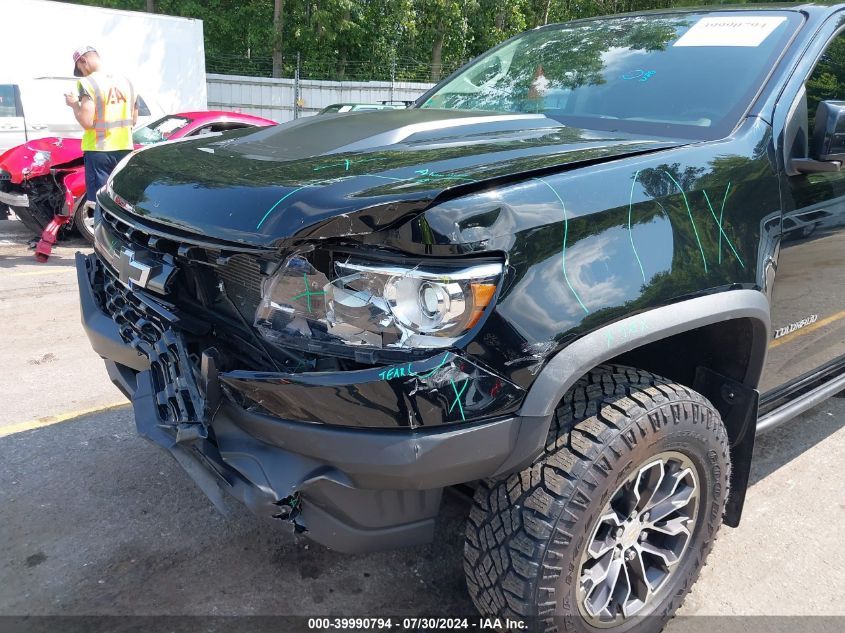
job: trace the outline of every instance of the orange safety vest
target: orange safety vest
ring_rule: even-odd
[[[133,149],[132,132],[132,117],[136,99],[133,85],[127,78],[98,71],[86,77],[80,78],[77,84],[80,96],[85,95],[89,96],[95,105],[94,128],[84,130],[81,147],[83,151],[113,151]]]

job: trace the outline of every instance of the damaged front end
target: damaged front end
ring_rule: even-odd
[[[512,473],[531,463],[546,443],[551,416],[523,417],[518,412],[540,366],[582,315],[556,280],[562,265],[561,210],[536,193],[543,182],[530,175],[655,151],[673,143],[569,128],[543,116],[416,110],[358,116],[353,127],[343,118],[311,118],[275,128],[169,143],[141,151],[119,165],[98,197],[102,219],[96,229],[96,256],[79,259],[83,320],[94,349],[105,358],[111,377],[133,401],[139,432],[171,451],[209,495],[219,503],[222,489],[239,498],[260,515],[283,520],[320,542],[343,551],[378,549],[430,540],[443,487]],[[545,278],[531,284],[549,299],[548,308],[520,290],[542,271]]]
[[[9,150],[0,156],[0,203],[9,206],[28,229],[40,236],[45,229],[53,228],[54,236],[71,227],[78,195],[84,190],[83,158],[79,140],[50,137],[33,141]]]
[[[338,244],[301,245],[281,258],[277,249],[241,246],[167,233],[128,214],[101,195],[102,219],[96,230],[96,255],[77,257],[84,326],[96,351],[105,358],[111,378],[132,400],[140,434],[169,450],[218,507],[223,507],[223,491],[238,498],[259,515],[278,520],[324,544],[343,551],[362,551],[429,541],[443,487],[509,471],[532,457],[544,425],[514,415],[525,391],[465,351],[465,344],[488,318],[501,282],[505,261],[496,257],[409,260],[399,255]]]

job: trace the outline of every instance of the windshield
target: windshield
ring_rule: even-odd
[[[531,31],[504,43],[434,89],[419,107],[544,114],[576,127],[646,133],[693,138],[716,138],[727,135],[738,122],[802,18],[797,13],[768,11],[695,14],[662,14],[603,19],[554,26]]]
[[[172,116],[167,116],[154,122],[139,128],[133,132],[133,142],[137,145],[148,145],[165,141],[173,137],[176,132],[186,127],[192,120],[184,117]]]

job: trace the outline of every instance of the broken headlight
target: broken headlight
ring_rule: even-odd
[[[459,266],[434,263],[408,265],[369,261],[353,257],[335,258],[318,270],[305,257],[296,256],[289,259],[277,273],[265,282],[262,300],[256,312],[255,325],[268,339],[279,338],[279,334],[314,336],[317,332],[350,344],[380,347],[432,348],[449,346],[475,326],[492,302],[502,273],[502,264],[494,262]]]

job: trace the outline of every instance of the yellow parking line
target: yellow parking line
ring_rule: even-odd
[[[41,275],[54,274],[62,272],[76,272],[76,268],[56,267],[51,267],[48,271],[47,269],[43,270],[22,272],[14,272],[8,273],[8,276],[14,277],[17,276],[32,276]]]
[[[125,401],[69,412],[51,416],[46,416],[31,420],[14,423],[0,427],[0,438],[15,434],[56,424],[90,414],[107,411],[113,409],[128,406],[129,402]]]
[[[774,348],[791,341],[798,337],[809,333],[841,319],[845,318],[845,311],[840,312],[825,318],[814,323],[799,329],[771,342],[769,348]]]

